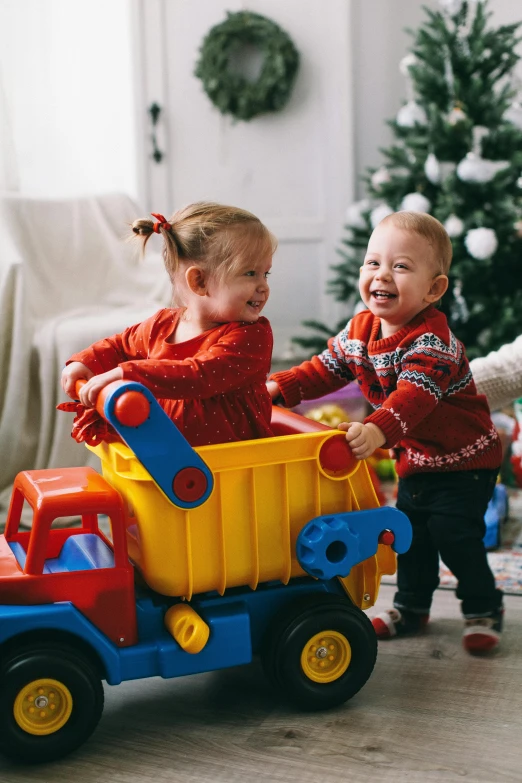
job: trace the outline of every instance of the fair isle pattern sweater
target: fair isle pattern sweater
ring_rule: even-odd
[[[306,399],[315,399],[342,387],[355,379],[374,410],[365,420],[379,426],[386,438],[385,448],[395,448],[398,476],[405,477],[415,473],[499,468],[501,460],[501,444],[491,420],[486,398],[477,394],[463,346],[450,331],[445,316],[431,305],[391,337],[378,339],[381,321],[368,310],[357,314],[339,334],[328,341],[328,347],[323,353],[288,371],[279,372],[270,377],[278,383],[285,404],[291,407]]]

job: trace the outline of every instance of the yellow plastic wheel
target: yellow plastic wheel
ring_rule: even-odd
[[[34,680],[22,688],[16,697],[13,707],[14,718],[19,727],[27,733],[37,736],[44,736],[52,734],[60,730],[69,720],[73,707],[73,701],[71,693],[64,684],[54,679],[43,678]]]
[[[364,613],[343,596],[326,593],[302,595],[294,602],[287,605],[268,628],[265,643],[261,651],[264,670],[278,692],[282,692],[293,704],[302,709],[311,710],[330,709],[345,702],[361,689],[373,670],[377,652],[377,639],[372,624]]]
[[[311,637],[303,648],[301,656],[301,666],[304,673],[311,681],[318,683],[332,683],[345,673],[350,665],[352,654],[350,643],[344,635],[336,631],[326,630]]]

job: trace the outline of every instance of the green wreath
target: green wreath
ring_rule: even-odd
[[[287,33],[275,23],[262,15],[249,12],[228,13],[225,21],[211,28],[200,47],[200,58],[196,64],[195,75],[201,80],[206,94],[222,114],[230,114],[238,119],[247,121],[258,115],[283,108],[290,96],[299,64],[299,54]],[[245,45],[254,45],[260,50],[264,58],[260,74],[257,80],[252,82],[229,69],[229,56]]]

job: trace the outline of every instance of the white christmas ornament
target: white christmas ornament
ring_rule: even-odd
[[[459,237],[463,232],[464,228],[464,224],[462,220],[456,215],[453,214],[448,217],[444,223],[444,227],[446,231],[451,238]]]
[[[447,116],[447,120],[449,124],[453,126],[467,119],[467,116],[463,110],[459,106],[455,106],[450,111]]]
[[[507,110],[504,112],[503,119],[508,122],[516,126],[517,128],[522,129],[522,106],[520,102],[516,101],[511,103]]]
[[[492,161],[482,158],[473,152],[469,152],[463,160],[457,165],[457,175],[461,181],[472,183],[485,183],[489,182],[493,179],[497,172],[506,168],[510,165],[508,161]]]
[[[418,64],[418,60],[416,56],[411,52],[402,58],[399,64],[399,69],[401,73],[405,77],[409,75],[409,68]]]
[[[463,4],[463,0],[439,0],[440,5],[442,6],[443,10],[451,16],[454,16],[459,13],[461,9]]]
[[[373,187],[377,190],[379,190],[383,184],[389,183],[391,179],[390,171],[384,165],[373,173],[371,177],[371,183]]]
[[[467,232],[464,242],[469,253],[472,257],[478,260],[482,260],[489,259],[495,252],[498,246],[498,242],[496,234],[494,230],[489,228],[476,228]]]
[[[424,169],[427,179],[433,184],[439,184],[441,181],[441,170],[439,161],[434,153],[430,153],[427,157],[424,165]]]
[[[428,213],[431,207],[430,201],[420,193],[416,192],[413,192],[406,195],[401,202],[401,210],[413,212]]]
[[[364,212],[368,212],[371,207],[371,203],[368,199],[364,199],[350,205],[346,211],[345,218],[348,225],[353,228],[362,229],[367,229],[367,224],[363,214]]]
[[[373,229],[386,217],[394,212],[394,211],[390,205],[385,203],[382,203],[375,207],[370,214],[370,221]]]
[[[425,110],[419,104],[412,100],[406,103],[399,111],[396,117],[397,124],[401,127],[413,128],[416,125],[426,126],[427,122],[427,116]]]

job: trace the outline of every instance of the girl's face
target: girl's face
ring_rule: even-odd
[[[374,315],[380,317],[383,336],[388,336],[399,330],[430,304],[438,300],[446,291],[448,278],[444,275],[437,275],[437,266],[434,251],[428,240],[415,232],[401,229],[389,222],[376,227],[370,238],[366,255],[360,271],[359,287],[362,300]]]
[[[268,300],[270,290],[267,279],[272,266],[272,256],[255,262],[221,278],[211,278],[207,284],[207,291],[204,301],[204,308],[210,321],[219,324],[234,321],[256,322]]]

